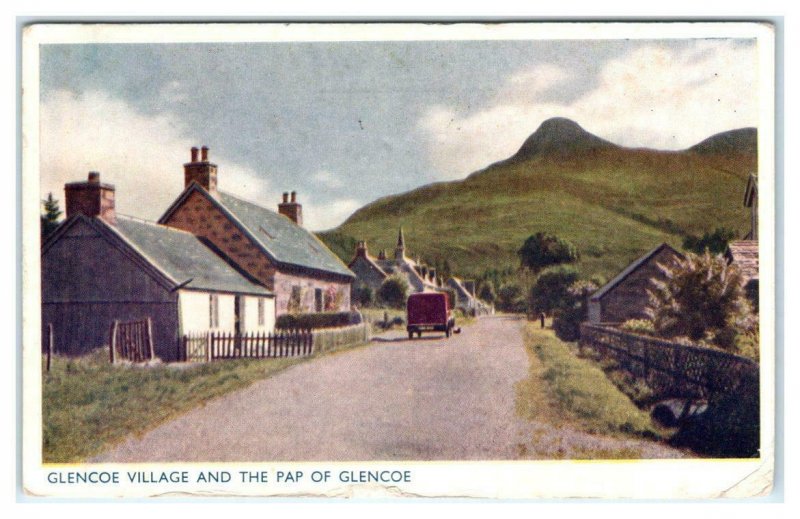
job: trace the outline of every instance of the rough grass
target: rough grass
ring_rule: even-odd
[[[479,276],[485,269],[519,265],[516,253],[526,237],[538,231],[556,234],[576,245],[582,256],[577,266],[586,274],[610,278],[641,254],[663,241],[680,248],[685,233],[698,234],[722,226],[744,232],[747,227],[747,212],[741,209],[741,197],[748,173],[756,167],[752,156],[748,156],[700,155],[689,152],[658,152],[650,150],[616,150],[582,161],[551,161],[540,158],[512,164],[497,164],[460,181],[429,185],[406,193],[381,199],[359,210],[338,228],[319,235],[332,250],[347,261],[352,257],[355,240],[366,239],[373,251],[393,247],[394,233],[386,231],[403,225],[409,251],[429,260],[446,257],[456,272],[465,277]]]
[[[45,463],[81,462],[121,441],[130,434],[141,434],[214,398],[245,387],[289,367],[315,357],[270,359],[242,359],[207,363],[165,364],[147,367],[131,365],[109,365],[105,351],[79,358],[53,357],[50,373],[43,371],[43,459]]]
[[[603,370],[591,361],[577,356],[571,345],[556,338],[551,330],[542,330],[528,323],[525,333],[526,345],[535,356],[535,375],[546,382],[550,419],[577,422],[585,432],[621,434],[639,437],[658,438],[663,432],[653,424],[647,412],[641,410],[607,378]],[[525,416],[525,410],[543,409],[542,396],[530,386],[531,402],[524,399],[517,405]],[[525,385],[521,387],[524,395]]]

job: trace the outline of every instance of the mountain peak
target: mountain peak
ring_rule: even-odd
[[[527,159],[540,155],[569,155],[577,153],[584,153],[600,149],[613,148],[618,147],[614,144],[598,137],[587,131],[574,121],[561,117],[554,117],[544,121],[534,133],[528,137],[519,150],[511,159]]]

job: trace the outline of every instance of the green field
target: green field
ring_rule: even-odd
[[[373,256],[381,247],[393,251],[397,228],[402,225],[411,257],[418,255],[428,262],[446,258],[459,276],[476,277],[486,269],[518,265],[516,252],[527,237],[539,231],[555,234],[576,244],[581,256],[578,266],[586,274],[610,278],[631,261],[663,241],[680,248],[685,234],[700,235],[722,225],[744,235],[748,229],[749,211],[741,205],[747,177],[756,167],[755,150],[746,144],[754,137],[754,130],[744,138],[721,134],[707,145],[679,152],[611,147],[580,152],[542,153],[496,164],[459,181],[429,185],[399,195],[382,198],[359,210],[338,228],[319,235],[346,263],[352,258],[356,240],[365,239]]]

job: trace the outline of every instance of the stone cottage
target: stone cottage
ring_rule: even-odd
[[[649,294],[648,290],[652,288],[651,279],[664,279],[664,275],[658,265],[668,266],[674,263],[676,259],[682,259],[683,255],[667,244],[663,243],[648,252],[629,265],[613,279],[589,297],[589,323],[621,323],[631,319],[647,319],[645,311],[649,303]]]
[[[275,294],[277,315],[288,313],[334,311],[346,311],[350,309],[350,290],[356,275],[312,233],[302,226],[302,205],[298,202],[296,193],[284,193],[277,212],[217,189],[217,165],[208,161],[208,148],[203,147],[198,161],[197,148],[191,149],[191,162],[184,164],[184,179],[185,189],[159,220],[160,224],[187,231],[206,240],[243,270]]]

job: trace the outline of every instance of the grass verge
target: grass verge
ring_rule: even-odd
[[[554,418],[576,422],[588,433],[621,433],[638,437],[661,438],[663,431],[653,424],[649,414],[641,410],[607,378],[603,370],[591,361],[577,356],[574,346],[558,339],[551,330],[543,330],[532,324],[527,324],[525,331],[526,345],[537,361],[532,366],[532,377],[546,382],[550,418]],[[520,385],[518,409],[525,416],[526,410],[541,409],[544,404],[540,391],[536,391],[532,380],[527,391],[525,384]]]
[[[243,359],[197,364],[166,364],[147,367],[109,364],[104,351],[78,358],[53,357],[50,373],[43,371],[43,462],[48,463],[81,462],[99,453],[132,434],[141,434],[214,398],[242,388],[292,366],[316,357],[265,359]]]

